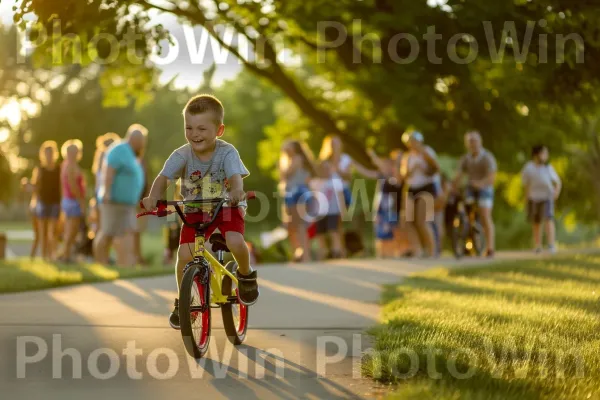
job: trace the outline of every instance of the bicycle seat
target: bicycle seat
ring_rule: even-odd
[[[210,238],[209,241],[210,242],[212,246],[212,250],[215,252],[220,251],[230,252],[230,251],[227,246],[226,241],[222,234],[218,233],[213,233]]]

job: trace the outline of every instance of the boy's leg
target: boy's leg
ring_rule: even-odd
[[[250,274],[250,258],[249,251],[247,246],[243,235],[239,232],[229,231],[225,235],[227,246],[235,259],[238,265],[238,269],[242,275],[246,275]]]
[[[236,273],[238,281],[238,294],[240,302],[246,305],[252,305],[257,301],[259,294],[257,279],[257,272],[250,267],[250,254],[243,235],[244,229],[244,222],[242,210],[235,208],[229,208],[222,211],[218,228],[225,236],[227,246],[238,264],[238,269]]]
[[[178,294],[179,294],[179,290],[183,279],[183,272],[186,265],[193,260],[193,254],[192,252],[194,244],[192,243],[185,243],[179,245],[177,256],[176,267],[176,278]]]

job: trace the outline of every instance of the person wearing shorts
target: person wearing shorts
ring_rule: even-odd
[[[477,201],[480,216],[486,238],[486,257],[493,257],[495,249],[495,229],[492,217],[492,212],[494,197],[494,185],[497,169],[497,165],[495,157],[487,150],[483,148],[481,134],[476,131],[472,131],[465,134],[465,145],[467,152],[460,160],[457,174],[453,182],[455,189],[466,176],[467,180],[467,185],[465,193],[465,202],[467,206],[474,204]]]
[[[319,163],[318,170],[318,174],[319,178],[313,181],[313,185],[315,200],[317,204],[316,231],[317,239],[319,243],[319,251],[318,258],[321,260],[327,258],[340,258],[343,256],[342,237],[340,230],[340,226],[342,217],[342,212],[345,208],[343,189],[343,182],[338,178],[334,178],[334,167],[331,161],[326,160]],[[328,237],[332,245],[329,246],[327,242]]]
[[[36,229],[41,240],[42,250],[43,257],[48,260],[53,258],[56,246],[54,240],[56,224],[58,220],[60,212],[61,192],[61,171],[57,161],[58,159],[58,148],[56,142],[52,141],[46,141],[41,146],[39,155],[40,165],[34,169],[32,183],[35,188],[36,198],[35,214],[37,222]]]
[[[374,227],[375,227],[375,249],[377,258],[393,258],[397,252],[397,245],[396,241],[397,231],[399,224],[399,209],[401,192],[399,192],[400,188],[396,185],[391,184],[385,177],[381,176],[378,182],[378,188],[376,197],[377,211]]]
[[[85,182],[82,170],[79,165],[82,155],[82,150],[83,146],[80,140],[76,139],[65,141],[61,148],[61,153],[64,160],[61,166],[61,179],[62,193],[61,208],[65,218],[63,238],[63,253],[60,261],[69,263],[72,262],[72,254],[76,238],[80,230],[80,226],[85,208]]]
[[[143,152],[146,144],[147,131],[145,127],[135,123],[128,130],[125,140],[111,147],[106,154],[99,192],[100,226],[98,235],[94,243],[94,253],[97,261],[104,264],[108,263],[110,250],[113,240],[118,237],[117,256],[117,264],[124,266],[133,266],[137,262],[135,248],[134,234],[137,228],[136,208],[142,196],[144,187],[144,173],[138,158]]]
[[[310,180],[316,175],[314,164],[311,154],[305,143],[294,140],[283,143],[279,163],[279,170],[285,208],[284,212],[292,253],[292,260],[296,262],[303,261],[310,261],[311,256],[309,248],[309,233],[306,218],[307,210],[312,203],[309,185]]]
[[[533,227],[533,239],[535,251],[539,254],[542,250],[542,233],[541,224],[544,223],[546,230],[546,236],[550,252],[556,253],[555,238],[554,204],[560,193],[562,182],[555,170],[548,162],[549,154],[547,147],[543,145],[538,145],[533,147],[532,152],[532,160],[525,165],[521,173],[522,180],[526,195],[527,203],[527,212],[528,218]]]
[[[437,194],[435,182],[439,169],[436,152],[430,147],[425,145],[423,136],[420,132],[414,131],[403,134],[403,140],[408,149],[404,154],[400,166],[401,176],[407,188],[407,196],[404,200],[404,217],[407,227],[412,227],[413,233],[409,235],[413,249],[417,255],[422,248],[425,256],[433,256],[437,255],[435,236],[434,202]]]

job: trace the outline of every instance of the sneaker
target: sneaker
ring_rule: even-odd
[[[180,329],[180,321],[178,303],[178,299],[175,299],[174,306],[174,308],[172,312],[169,317],[169,323],[172,328],[178,330]]]
[[[549,250],[551,254],[555,254],[557,253],[557,249],[555,245],[550,245],[549,248]]]
[[[487,250],[485,256],[488,258],[494,258],[495,252],[494,250]]]
[[[542,252],[542,248],[540,247],[539,247],[535,249],[535,253],[538,254],[540,254]]]
[[[236,274],[238,281],[238,295],[239,301],[243,304],[247,306],[253,305],[257,300],[259,296],[259,291],[257,281],[257,271],[253,270],[249,275],[243,275],[237,269]]]

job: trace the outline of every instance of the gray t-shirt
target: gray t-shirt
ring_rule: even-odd
[[[484,149],[482,149],[476,158],[470,154],[466,154],[459,160],[459,169],[467,175],[469,181],[484,179],[492,173],[497,171],[497,165],[496,160],[490,152]]]
[[[561,181],[553,167],[551,165],[537,164],[530,160],[524,167],[522,171],[522,177],[523,185],[528,188],[528,199],[535,201],[543,201],[552,200],[554,195],[555,186],[559,185]]]
[[[232,145],[222,140],[218,139],[216,143],[216,148],[210,161],[206,162],[201,161],[194,153],[189,143],[175,150],[167,160],[160,174],[171,180],[181,179],[181,195],[184,200],[195,200],[227,197],[230,189],[229,179],[234,175],[238,174],[245,178],[250,174],[244,165],[236,148]],[[186,212],[193,212],[191,208],[186,208]],[[243,201],[239,206],[244,206]]]

